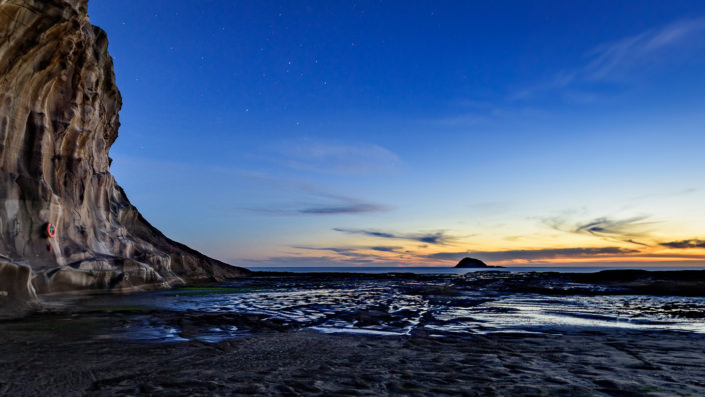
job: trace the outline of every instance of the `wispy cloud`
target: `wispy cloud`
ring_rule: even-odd
[[[242,266],[249,267],[266,267],[270,266],[277,267],[306,267],[329,266],[370,266],[376,264],[372,259],[349,258],[342,258],[338,256],[291,256],[275,256],[264,259],[249,259],[229,260],[228,262]]]
[[[647,216],[639,216],[622,219],[616,219],[608,217],[600,217],[588,221],[584,221],[573,224],[564,216],[558,216],[544,219],[544,223],[556,230],[571,233],[590,235],[612,241],[617,241],[626,242],[639,245],[648,246],[648,244],[638,241],[640,239],[648,238],[650,233],[650,228],[656,222],[646,222]]]
[[[277,154],[275,161],[294,169],[326,174],[351,174],[355,175],[393,172],[399,167],[401,160],[395,153],[381,146],[375,144],[362,142],[323,142],[308,138],[303,138],[296,140],[282,142],[274,146],[274,150]]]
[[[621,75],[638,66],[642,67],[648,62],[654,62],[666,59],[669,50],[679,47],[686,51],[691,49],[695,46],[703,46],[705,31],[705,18],[678,20],[677,21],[659,29],[651,30],[610,43],[601,45],[589,52],[591,60],[581,73],[585,78],[599,80],[610,78],[616,74]]]
[[[647,216],[639,216],[625,219],[613,219],[606,217],[600,217],[577,226],[574,232],[589,234],[597,236],[604,236],[625,238],[632,238],[642,236],[645,234],[643,227],[649,223],[642,222]]]
[[[288,216],[304,215],[315,216],[348,215],[352,215],[372,213],[383,212],[391,210],[391,207],[379,204],[369,203],[354,199],[339,199],[332,203],[322,204],[300,203],[274,203],[267,206],[263,206],[247,209],[252,212],[263,215]]]
[[[293,246],[292,248],[304,250],[319,251],[329,251],[341,254],[352,252],[358,249],[357,247],[321,247],[301,246]]]
[[[705,240],[695,239],[689,239],[685,240],[667,242],[663,242],[659,245],[670,248],[682,249],[701,248],[705,248]]]
[[[694,188],[686,188],[686,189],[675,191],[670,191],[662,192],[654,194],[641,195],[632,197],[628,200],[633,201],[638,201],[655,198],[674,197],[690,195],[698,191],[698,189]]]
[[[393,246],[372,246],[374,247],[369,247],[371,250],[383,252],[395,252],[401,249],[403,249],[403,247]]]
[[[299,196],[298,200],[291,199],[285,202],[279,202],[247,208],[251,212],[266,215],[276,215],[281,216],[304,215],[320,216],[329,215],[350,215],[372,213],[389,211],[393,208],[383,204],[375,203],[362,199],[331,192],[304,181],[278,178],[259,172],[244,173],[240,171],[239,176],[269,185],[279,190],[289,191],[283,196],[292,197]]]
[[[651,29],[637,34],[599,45],[587,51],[585,55],[586,61],[583,65],[569,71],[561,71],[546,81],[532,85],[510,95],[509,100],[523,100],[532,98],[539,94],[563,89],[565,99],[574,102],[591,102],[596,99],[596,94],[585,89],[587,85],[598,82],[623,82],[645,74],[655,69],[687,58],[699,48],[705,47],[705,17],[691,19],[682,19],[656,29]]]
[[[349,234],[358,234],[373,237],[388,239],[396,239],[414,241],[430,244],[439,245],[443,245],[448,243],[455,238],[442,231],[430,233],[413,233],[409,234],[405,233],[399,233],[383,232],[374,230],[358,229],[335,228],[332,230]]]
[[[349,203],[351,204],[340,206],[317,206],[300,209],[298,211],[299,213],[309,215],[332,215],[357,214],[386,211],[390,208],[382,205],[366,203]]]
[[[319,251],[328,251],[347,256],[372,256],[368,253],[364,254],[360,252],[366,251],[389,252],[397,252],[403,249],[403,247],[397,246],[354,246],[332,247],[322,247],[300,246],[293,246],[293,248],[304,250]]]
[[[596,248],[552,248],[546,249],[524,250],[488,251],[443,252],[427,255],[428,258],[442,260],[457,261],[467,256],[471,256],[486,261],[499,261],[524,260],[529,262],[553,259],[568,258],[580,258],[634,254],[640,251],[616,247],[598,247]]]
[[[365,250],[360,247],[319,247],[299,246],[295,246],[292,248],[308,251],[324,251],[333,253],[337,255],[337,258],[345,260],[352,260],[365,261],[369,263],[377,261],[378,259],[377,255],[363,252]]]
[[[403,251],[403,247],[393,246],[323,246],[319,247],[303,245],[291,246],[297,251],[264,259],[229,260],[230,263],[246,266],[333,266],[397,266],[410,263],[406,260],[414,258]]]

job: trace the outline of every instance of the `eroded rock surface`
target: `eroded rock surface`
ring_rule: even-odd
[[[197,280],[229,278],[245,275],[247,271],[209,258],[166,237],[147,222],[131,204],[110,173],[109,149],[118,135],[121,96],[116,86],[112,60],[107,51],[108,42],[105,32],[89,23],[86,0],[0,0],[0,260],[0,283],[8,284],[12,274],[28,270],[32,288],[39,294],[80,289],[117,290],[123,291],[144,286],[167,286]],[[0,306],[16,305],[17,297],[1,287]],[[56,237],[49,238],[45,230],[49,221],[56,226]],[[33,299],[31,291],[23,300]]]

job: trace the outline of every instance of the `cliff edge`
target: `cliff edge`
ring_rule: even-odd
[[[118,136],[121,96],[116,86],[112,60],[107,50],[108,42],[105,32],[89,23],[86,0],[0,0],[0,312],[13,313],[33,308],[38,294],[79,290],[127,291],[146,287],[155,288],[204,280],[218,280],[246,275],[248,271],[212,259],[169,239],[147,222],[129,201],[110,173],[109,149]]]

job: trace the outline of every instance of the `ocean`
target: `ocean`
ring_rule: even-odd
[[[253,271],[276,272],[309,273],[354,273],[373,274],[396,273],[435,274],[464,274],[470,272],[503,271],[508,272],[549,272],[572,273],[586,273],[597,272],[605,270],[636,269],[651,271],[701,270],[705,270],[705,266],[545,266],[541,267],[519,266],[495,268],[471,268],[467,269],[450,267],[249,267],[248,269]]]

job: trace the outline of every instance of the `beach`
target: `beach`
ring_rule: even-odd
[[[638,294],[633,290],[660,286],[665,278],[675,287],[683,279],[692,284],[692,273],[638,273],[594,273],[583,275],[480,273],[467,275],[361,274],[260,274],[230,283],[135,295],[55,296],[42,298],[54,302],[53,308],[26,318],[0,321],[0,394],[5,395],[331,395],[544,395],[549,396],[705,395],[705,332],[701,297]],[[615,306],[608,310],[595,302]]]
[[[464,395],[472,396],[515,395],[557,396],[698,395],[705,393],[705,338],[699,335],[670,333],[617,332],[545,336],[533,335],[504,335],[434,338],[426,336],[392,337],[357,335],[330,335],[304,330],[300,332],[267,332],[217,343],[191,342],[162,344],[120,343],[101,339],[83,340],[79,334],[64,335],[48,334],[42,336],[3,332],[4,343],[0,346],[0,394],[18,396],[57,395],[162,395],[166,396],[223,395]]]

